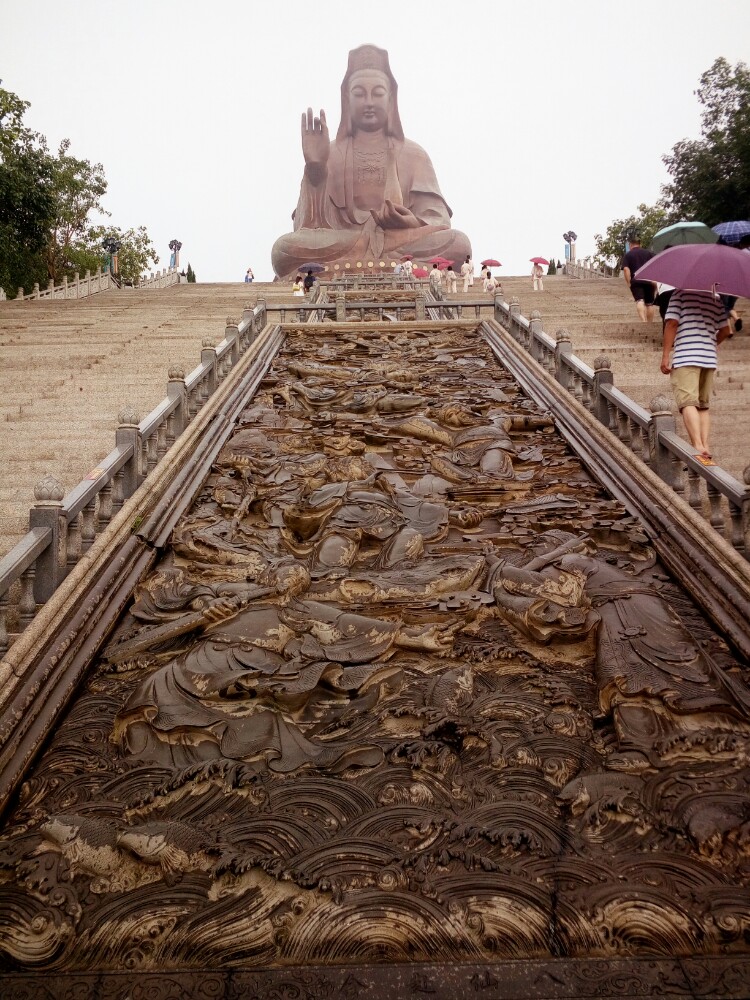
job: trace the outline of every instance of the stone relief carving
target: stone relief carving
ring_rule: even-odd
[[[750,928],[748,895],[750,706],[746,671],[661,569],[640,524],[593,483],[538,408],[512,382],[476,332],[459,328],[437,331],[292,332],[156,569],[141,585],[96,668],[29,779],[3,830],[0,858],[0,952],[5,970],[158,970],[431,961],[479,962],[515,958],[743,953]]]

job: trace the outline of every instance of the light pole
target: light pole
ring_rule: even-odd
[[[118,273],[118,261],[117,256],[121,247],[122,243],[113,237],[109,236],[103,239],[102,246],[105,251],[108,255],[107,264],[107,271],[115,275]]]
[[[574,264],[576,259],[575,245],[577,238],[577,234],[571,230],[563,234],[563,238],[566,244],[565,253],[566,262],[569,261]]]
[[[170,268],[179,268],[179,255],[182,245],[182,243],[176,239],[172,239],[169,244],[169,249],[172,251],[170,259]]]

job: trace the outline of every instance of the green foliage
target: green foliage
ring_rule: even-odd
[[[47,275],[43,254],[54,215],[54,200],[51,163],[43,139],[24,126],[22,118],[29,105],[10,92],[0,88],[0,286],[13,298],[19,285],[30,291],[35,281],[46,287]]]
[[[681,139],[663,159],[672,180],[664,189],[664,196],[675,218],[704,221],[710,227],[722,221],[750,218],[750,71],[745,63],[739,62],[734,68],[722,56],[702,75],[696,95],[703,108],[701,119],[701,138],[696,140]]]
[[[197,279],[194,271],[190,263],[188,263],[187,272],[187,283],[195,283]]]
[[[121,279],[127,284],[138,285],[143,274],[159,262],[154,246],[144,226],[124,230],[111,226],[96,226],[88,229],[82,238],[70,247],[69,256],[70,270],[76,270],[82,273],[87,269],[94,270],[100,266],[105,267],[109,256],[102,246],[103,240],[108,237],[113,238],[121,245],[118,254],[118,272]]]
[[[550,275],[556,275],[557,271],[555,261],[553,256],[549,262],[547,274]]]
[[[67,271],[66,264],[70,261],[73,248],[79,241],[87,241],[90,227],[89,217],[93,211],[105,216],[110,214],[103,209],[100,200],[107,190],[107,185],[102,164],[91,164],[89,160],[82,160],[68,154],[69,140],[64,140],[60,145],[57,157],[52,158],[52,183],[55,200],[55,220],[49,235],[46,256],[49,277],[58,283]]]
[[[619,267],[619,263],[625,251],[625,240],[638,233],[643,247],[648,247],[656,232],[676,220],[675,215],[661,203],[651,206],[644,204],[639,205],[637,213],[623,219],[614,220],[603,234],[596,234],[594,238],[596,249],[593,261],[598,265]]]

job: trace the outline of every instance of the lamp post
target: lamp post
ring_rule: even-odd
[[[566,262],[569,261],[575,264],[576,256],[575,246],[577,238],[577,234],[571,230],[565,233],[564,233],[562,237],[566,244],[565,249],[565,254]]]
[[[179,266],[179,255],[182,245],[182,243],[176,239],[172,239],[169,244],[169,249],[172,251],[170,259],[170,269],[173,268],[177,269]]]
[[[109,236],[103,239],[102,246],[105,251],[108,255],[106,270],[114,275],[118,274],[118,260],[117,256],[121,247],[122,243],[113,237]]]

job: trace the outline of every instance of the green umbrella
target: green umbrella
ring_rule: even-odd
[[[718,242],[718,235],[706,225],[700,222],[679,222],[658,231],[653,238],[651,248],[656,254],[671,246],[702,243],[711,244]]]

